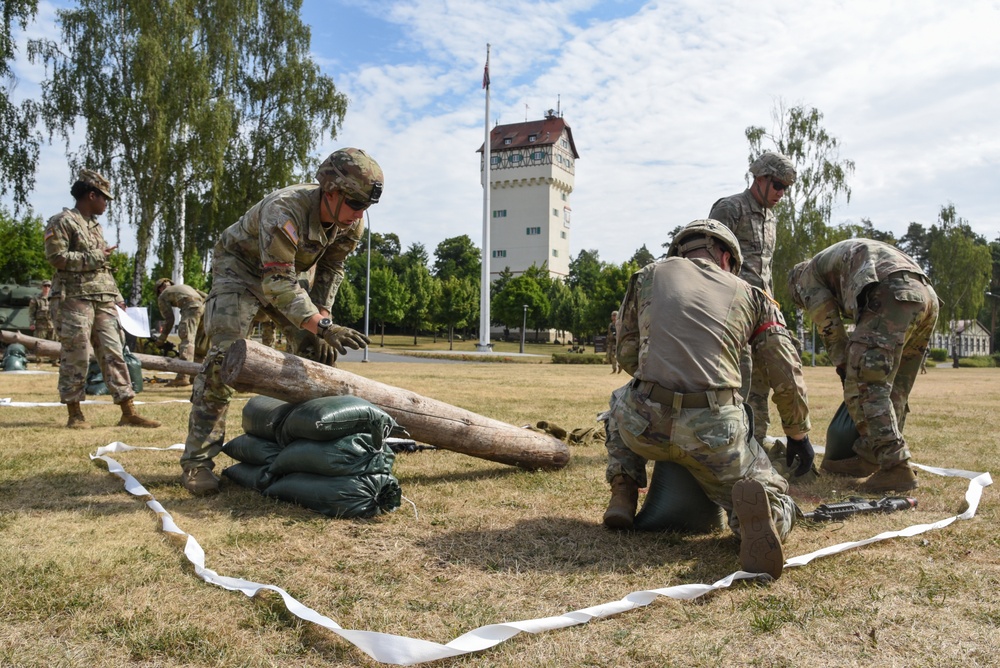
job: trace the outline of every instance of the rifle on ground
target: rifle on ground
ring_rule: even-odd
[[[804,513],[805,519],[816,521],[838,521],[854,515],[878,513],[887,513],[910,509],[917,507],[917,499],[909,497],[885,497],[879,500],[868,500],[857,497],[852,497],[847,501],[820,505],[812,512]]]

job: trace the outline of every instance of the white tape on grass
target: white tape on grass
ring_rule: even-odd
[[[328,629],[350,642],[379,662],[400,665],[412,665],[488,649],[522,632],[539,633],[581,624],[648,605],[660,596],[682,600],[694,599],[716,590],[728,587],[736,580],[755,578],[758,574],[738,571],[713,584],[690,584],[633,592],[619,600],[551,617],[482,626],[443,644],[397,635],[366,631],[344,629],[331,619],[302,604],[279,587],[220,575],[205,566],[205,553],[195,538],[178,528],[170,515],[148,491],[116,461],[105,455],[136,450],[183,450],[183,444],[176,444],[167,448],[136,448],[120,442],[114,442],[99,449],[89,457],[107,462],[109,471],[122,479],[128,492],[136,496],[148,496],[147,504],[161,519],[163,531],[186,536],[185,555],[194,566],[197,575],[207,582],[251,597],[261,590],[273,591],[280,595],[289,611],[299,617]],[[941,476],[965,478],[971,480],[965,497],[970,507],[964,513],[930,524],[915,525],[900,531],[886,532],[865,540],[839,544],[786,560],[786,567],[803,566],[814,559],[895,537],[911,536],[947,526],[958,519],[969,519],[975,515],[984,487],[992,484],[991,474],[913,465],[927,472]]]

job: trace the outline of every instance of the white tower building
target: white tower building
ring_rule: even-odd
[[[571,212],[570,197],[574,187],[575,163],[578,157],[570,126],[553,110],[549,110],[543,120],[496,126],[491,132],[490,251],[490,275],[493,280],[507,267],[516,277],[534,265],[541,267],[545,265],[552,277],[566,279],[569,273]]]

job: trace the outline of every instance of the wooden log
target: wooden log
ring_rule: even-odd
[[[171,372],[179,374],[196,375],[201,369],[201,363],[147,354],[133,353],[144,370]],[[37,357],[58,358],[61,353],[61,343],[57,341],[51,341],[11,331],[1,331],[2,339],[5,344],[19,343],[25,346],[26,350]]]
[[[296,403],[324,396],[355,395],[383,409],[408,431],[415,440],[453,451],[530,470],[563,468],[569,460],[569,448],[565,443],[549,435],[517,427],[399,388],[362,377],[346,371],[300,358],[242,338],[230,347],[222,368],[222,380],[237,390],[253,392]]]

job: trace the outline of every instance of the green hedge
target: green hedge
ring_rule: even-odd
[[[959,358],[959,367],[978,368],[991,368],[996,366],[995,358],[988,356],[975,356],[973,357],[965,357]]]
[[[552,353],[552,364],[606,364],[605,354],[584,353]]]
[[[818,354],[816,358],[816,366],[832,366],[828,353],[824,351]],[[813,354],[808,351],[804,351],[801,355],[802,366],[812,366],[812,360]]]
[[[930,352],[930,357],[933,361],[938,362],[943,362],[947,360],[949,356],[947,350],[943,348],[932,348]]]

